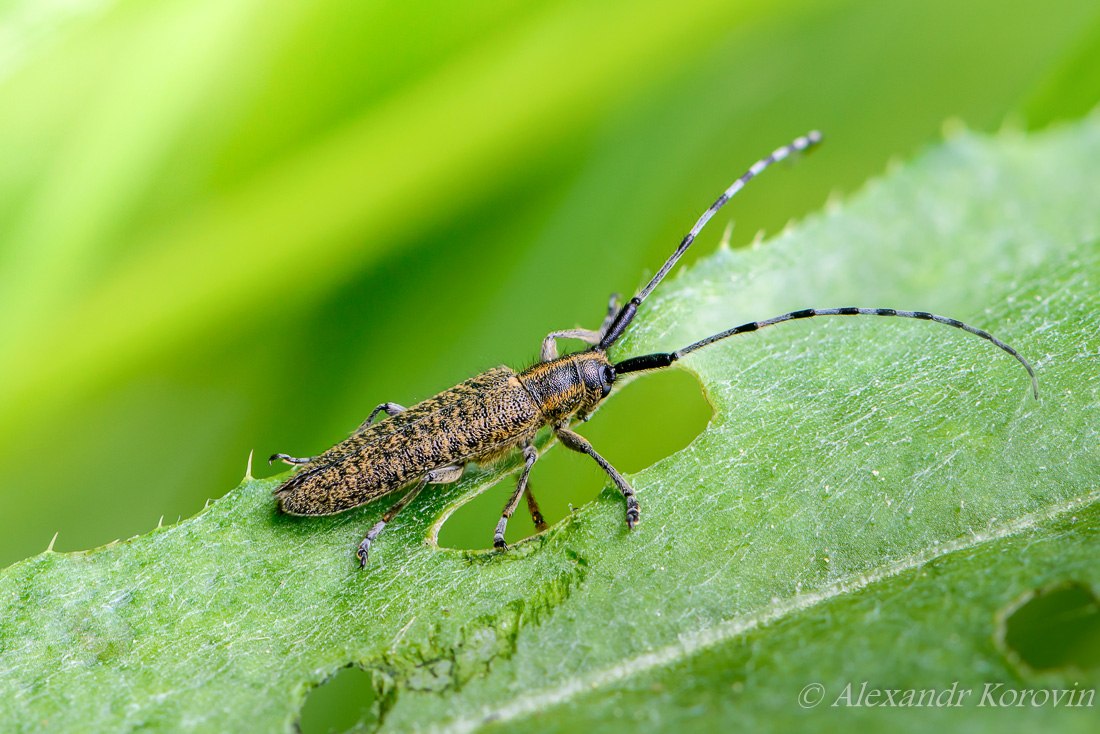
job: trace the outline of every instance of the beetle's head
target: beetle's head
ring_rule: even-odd
[[[598,404],[609,395],[616,379],[616,375],[614,367],[608,360],[604,353],[596,351],[590,351],[574,355],[576,367],[581,379],[583,394],[575,414],[578,419],[586,420]]]

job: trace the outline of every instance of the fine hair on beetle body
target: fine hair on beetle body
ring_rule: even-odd
[[[724,339],[794,320],[820,316],[874,315],[931,321],[980,336],[1019,361],[1029,375],[1034,396],[1038,399],[1038,385],[1033,368],[1015,349],[983,330],[954,319],[921,311],[856,307],[804,309],[736,326],[671,352],[646,354],[613,363],[606,354],[631,325],[642,303],[672,269],[713,215],[752,179],[774,163],[819,144],[822,135],[813,130],[758,161],[733,182],[701,216],[652,279],[624,305],[613,295],[599,329],[575,328],[552,332],[543,339],[539,363],[519,372],[504,366],[492,368],[409,408],[390,402],[379,404],[351,436],[316,457],[298,458],[282,453],[270,457],[301,468],[275,490],[280,510],[288,514],[308,516],[338,514],[403,489],[404,493],[370,529],[356,550],[360,565],[365,566],[371,546],[388,523],[426,487],[457,482],[468,463],[488,464],[519,451],[524,460],[515,489],[503,510],[493,535],[494,547],[504,550],[506,525],[524,496],[538,530],[546,528],[527,483],[539,455],[533,438],[546,425],[566,448],[589,456],[603,469],[624,497],[626,526],[631,530],[640,522],[640,507],[632,485],[570,425],[583,420],[611,393],[618,377],[627,373],[665,368],[689,354]],[[591,346],[584,351],[558,356],[558,339],[577,339]]]

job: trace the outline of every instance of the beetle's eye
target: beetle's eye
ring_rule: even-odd
[[[601,370],[601,381],[602,381],[605,394],[609,392],[614,381],[614,374],[613,369],[609,366],[604,366]]]

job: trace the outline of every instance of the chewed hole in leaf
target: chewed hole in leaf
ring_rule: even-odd
[[[611,464],[624,474],[635,473],[686,447],[707,427],[713,412],[693,374],[683,370],[672,369],[640,376],[622,386],[589,421],[575,426]],[[552,525],[567,516],[572,510],[593,500],[602,489],[612,486],[608,478],[590,458],[555,444],[541,454],[531,473],[529,482],[546,524]],[[510,474],[490,489],[461,506],[447,519],[439,533],[439,546],[460,549],[488,549],[492,547],[493,530],[504,506],[514,488],[517,475]],[[524,501],[508,523],[506,539],[510,545],[534,534],[536,530]]]
[[[347,732],[363,732],[375,730],[378,723],[377,694],[372,684],[372,677],[369,672],[355,665],[350,665],[310,691],[301,712],[299,730],[304,734],[333,734]]]
[[[1002,613],[997,636],[998,644],[1009,659],[1034,671],[1061,669],[1086,670],[1100,668],[1100,600],[1090,586],[1078,582],[1066,582],[1028,592]]]

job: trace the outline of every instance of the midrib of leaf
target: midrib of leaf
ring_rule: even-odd
[[[1043,523],[1088,508],[1100,499],[1100,489],[1086,495],[1061,502],[1044,510],[1019,517],[988,530],[937,545],[864,574],[853,575],[836,581],[823,588],[777,601],[772,605],[709,627],[694,630],[679,637],[676,642],[617,662],[613,665],[561,683],[553,687],[525,693],[498,707],[481,709],[474,717],[451,721],[431,731],[459,734],[476,730],[484,724],[505,725],[512,720],[564,704],[581,695],[589,695],[599,689],[681,661],[709,648],[735,640],[749,632],[801,613],[843,596],[860,592],[878,583],[918,568],[938,559],[1036,529]]]
[[[1088,194],[1100,148],[1100,126],[1093,120],[1035,138],[959,139],[755,252],[717,254],[665,285],[620,353],[671,349],[735,323],[805,306],[860,305],[928,308],[986,325],[1037,361],[1045,398],[1031,402],[1022,369],[987,345],[927,324],[856,321],[790,325],[693,355],[687,366],[699,375],[717,416],[692,446],[633,477],[643,504],[643,526],[626,534],[620,498],[609,492],[537,540],[503,555],[443,551],[424,543],[426,529],[448,508],[490,485],[499,474],[484,472],[416,503],[383,535],[367,572],[356,571],[351,550],[382,507],[316,521],[278,517],[269,495],[278,480],[250,481],[191,520],[108,548],[77,554],[46,553],[4,570],[0,585],[0,717],[18,727],[225,729],[290,725],[308,688],[350,661],[375,669],[392,729],[477,720],[480,711],[503,711],[518,690],[568,691],[567,681],[587,676],[604,686],[630,661],[734,631],[739,622],[784,619],[801,599],[824,599],[860,579],[889,577],[890,569],[959,543],[966,549],[986,536],[1096,499],[1096,297],[1098,216]]]

